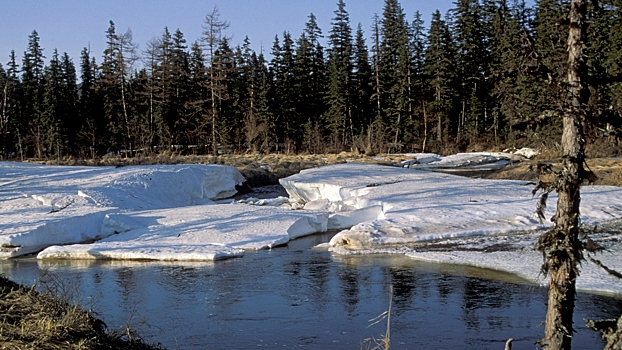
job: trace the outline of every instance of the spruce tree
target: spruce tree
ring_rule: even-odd
[[[40,39],[37,32],[33,31],[29,37],[28,47],[23,57],[22,70],[22,91],[23,91],[21,119],[19,123],[19,128],[24,131],[19,133],[29,138],[33,150],[32,153],[38,158],[43,158],[44,136],[45,131],[42,126],[41,120],[43,112],[44,72],[44,61],[43,50],[40,45]],[[25,145],[27,142],[19,142]]]
[[[372,69],[369,60],[369,51],[365,39],[363,30],[361,24],[359,23],[356,31],[353,48],[353,52],[354,58],[352,83],[353,87],[352,108],[354,128],[356,133],[355,138],[359,139],[358,146],[367,153],[371,152],[370,135],[367,133],[371,131],[374,118],[371,102],[373,92],[372,77]]]
[[[457,7],[453,10],[455,35],[458,49],[458,78],[461,83],[460,88],[461,109],[460,118],[458,122],[458,131],[456,135],[457,143],[461,140],[463,130],[471,142],[476,141],[480,134],[487,126],[484,122],[485,107],[487,94],[485,78],[488,60],[487,53],[487,40],[484,23],[482,21],[484,14],[478,0],[460,0],[455,3]]]
[[[430,114],[429,123],[433,126],[428,129],[433,130],[436,135],[437,146],[440,150],[446,141],[447,131],[456,129],[456,125],[451,123],[450,117],[455,109],[454,105],[455,99],[456,67],[455,68],[456,56],[456,49],[447,24],[441,17],[441,13],[438,10],[433,14],[427,38],[427,46],[425,52],[424,74],[429,88],[428,94],[429,106],[428,113]]]
[[[90,50],[86,47],[81,51],[80,64],[80,76],[79,101],[80,129],[78,133],[78,147],[82,156],[88,156],[94,158],[103,151],[98,136],[104,132],[105,126],[104,117],[102,111],[103,107],[96,90],[97,82],[97,66],[93,58],[90,57]]]
[[[338,9],[334,12],[335,16],[332,21],[332,27],[330,34],[328,54],[328,75],[329,79],[327,95],[327,102],[328,106],[327,117],[331,138],[335,149],[343,149],[352,144],[355,135],[353,115],[353,99],[354,91],[353,78],[353,66],[354,56],[352,38],[352,32],[348,15],[343,0],[338,0]]]
[[[382,99],[384,104],[382,112],[385,122],[390,128],[392,134],[390,139],[391,145],[390,150],[401,150],[404,130],[404,122],[409,116],[409,110],[410,98],[409,93],[411,89],[410,82],[412,55],[410,48],[410,38],[409,27],[403,9],[397,0],[385,0],[380,30],[381,37],[378,66],[379,72],[379,78],[384,88],[385,93]]]

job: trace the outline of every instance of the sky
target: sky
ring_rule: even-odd
[[[124,33],[129,27],[133,34],[134,43],[139,44],[139,52],[145,50],[147,41],[161,35],[167,26],[172,34],[177,28],[183,32],[188,45],[200,38],[205,16],[217,5],[222,19],[231,23],[225,34],[232,37],[232,47],[241,44],[245,36],[249,37],[253,49],[258,53],[263,47],[264,53],[269,54],[276,34],[281,38],[284,31],[289,31],[295,40],[301,35],[310,13],[314,14],[324,35],[328,36],[336,8],[337,0],[150,0],[0,0],[2,11],[0,15],[0,63],[6,66],[11,50],[15,50],[19,65],[28,44],[28,37],[35,29],[38,33],[47,63],[55,47],[60,53],[67,52],[77,66],[82,49],[89,46],[93,56],[100,64],[106,40],[105,33],[112,19],[115,23],[117,33]],[[346,9],[350,16],[351,27],[355,30],[360,21],[368,39],[371,32],[372,19],[375,13],[382,14],[384,0],[346,0]],[[401,4],[410,23],[418,9],[427,25],[433,12],[438,8],[443,14],[453,6],[453,0],[426,1],[422,0],[401,0]]]

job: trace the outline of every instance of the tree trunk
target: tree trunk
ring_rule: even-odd
[[[582,257],[582,245],[578,238],[580,209],[580,185],[582,181],[584,158],[584,136],[583,127],[584,119],[582,82],[583,64],[582,39],[584,35],[584,20],[588,0],[572,0],[569,17],[570,26],[568,41],[568,107],[564,114],[562,142],[563,152],[563,169],[557,181],[558,200],[556,213],[552,220],[556,225],[548,234],[545,244],[548,251],[547,261],[550,275],[549,292],[545,331],[545,337],[539,342],[548,349],[571,349],[572,323],[576,290],[576,278],[578,274],[578,264]]]

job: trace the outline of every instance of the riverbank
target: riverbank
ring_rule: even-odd
[[[92,159],[79,159],[71,158],[42,161],[28,161],[34,163],[52,165],[118,166],[165,164],[216,164],[234,166],[241,172],[250,187],[256,187],[277,184],[279,179],[293,175],[303,170],[328,165],[349,162],[357,162],[386,165],[395,165],[414,158],[406,154],[397,154],[372,156],[358,153],[343,152],[338,154],[304,154],[298,155],[276,154],[253,154],[208,156],[183,156],[171,153],[164,153],[152,156],[128,158],[118,157],[112,157]],[[468,176],[490,179],[503,179],[536,181],[538,176],[536,170],[538,163],[551,164],[553,172],[561,166],[561,159],[553,157],[537,156],[532,159],[525,159],[520,162],[513,162],[504,168],[498,170],[473,172]],[[622,186],[622,159],[615,157],[599,157],[586,159],[587,166],[597,176],[594,185]]]
[[[129,328],[123,333],[107,329],[105,323],[98,319],[81,307],[66,300],[69,296],[55,293],[51,291],[40,292],[35,289],[20,285],[0,276],[0,333],[0,349],[47,349],[51,350],[68,349],[111,349],[136,349],[141,350],[164,349],[157,345],[147,344]]]

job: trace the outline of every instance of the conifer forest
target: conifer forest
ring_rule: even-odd
[[[522,0],[456,0],[452,9],[424,19],[418,12],[406,14],[397,0],[386,0],[368,29],[352,23],[344,0],[337,0],[330,28],[319,28],[315,15],[309,14],[303,33],[278,32],[266,53],[252,51],[249,36],[239,46],[233,46],[227,32],[229,23],[215,8],[204,17],[202,37],[188,43],[182,31],[166,28],[148,43],[134,43],[130,30],[120,34],[111,20],[106,31],[106,50],[94,54],[85,47],[77,61],[55,49],[45,53],[40,44],[40,33],[32,30],[25,53],[1,53],[0,78],[0,160],[14,160],[71,157],[92,158],[112,154],[127,156],[173,151],[182,154],[262,153],[395,152],[449,152],[498,147],[554,147],[561,132],[561,111],[566,89],[568,0],[538,0],[530,7]],[[588,81],[589,137],[618,142],[622,111],[622,0],[607,0],[590,2],[588,36],[584,44]]]

